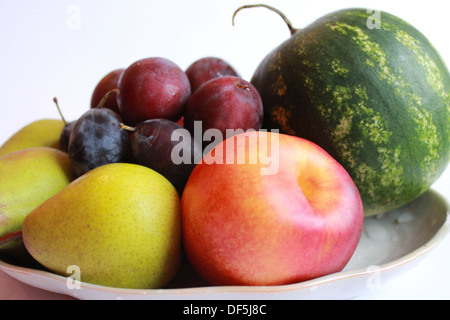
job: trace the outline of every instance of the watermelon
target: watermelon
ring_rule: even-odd
[[[264,129],[278,129],[282,133],[298,136],[317,143],[334,157],[349,173],[360,191],[364,206],[365,215],[369,216],[397,208],[411,201],[426,191],[445,169],[449,161],[450,147],[450,79],[449,72],[443,60],[427,38],[411,25],[399,18],[386,12],[379,12],[375,17],[372,11],[365,9],[345,9],[324,16],[304,29],[293,32],[292,36],[269,54],[256,69],[251,82],[259,90],[264,106]]]

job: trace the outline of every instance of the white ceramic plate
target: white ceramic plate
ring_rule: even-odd
[[[74,288],[72,279],[53,274],[49,272],[16,265],[0,260],[0,269],[18,280],[35,287],[81,299],[193,299],[236,299],[345,299],[354,297],[383,284],[417,265],[425,255],[449,233],[449,207],[444,198],[431,189],[416,200],[400,209],[379,216],[365,218],[364,231],[358,247],[346,268],[341,272],[297,284],[278,286],[254,286],[215,287],[205,285],[188,264],[184,265],[177,278],[168,288],[153,290],[143,290],[110,288],[81,282],[78,290]]]

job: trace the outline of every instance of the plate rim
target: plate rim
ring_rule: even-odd
[[[369,276],[377,272],[383,272],[396,269],[426,255],[444,239],[450,232],[450,208],[446,199],[438,192],[432,189],[428,191],[432,191],[446,206],[445,220],[432,238],[420,247],[401,257],[383,264],[374,270],[368,270],[369,266],[355,270],[341,271],[317,278],[301,282],[286,285],[264,286],[205,286],[185,288],[136,289],[112,287],[98,285],[81,281],[80,284],[80,289],[95,291],[101,291],[123,297],[132,295],[137,296],[163,296],[176,295],[179,299],[191,295],[220,294],[226,293],[233,294],[241,293],[250,294],[284,293],[295,292],[310,289],[342,280],[365,276]],[[40,277],[48,278],[66,285],[68,277],[56,274],[49,271],[29,268],[21,266],[17,266],[4,261],[0,257],[0,269],[19,281],[31,286],[33,285],[16,278],[14,274],[36,275]],[[55,292],[78,298],[80,295],[74,293],[80,290],[52,290],[45,287],[40,288],[44,290]]]

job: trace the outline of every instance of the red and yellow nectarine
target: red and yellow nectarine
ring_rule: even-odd
[[[234,136],[220,143],[204,157],[203,161],[196,166],[189,179],[182,197],[182,213],[184,246],[189,259],[196,270],[205,280],[214,285],[280,285],[303,281],[341,271],[352,256],[361,236],[363,224],[363,208],[358,190],[350,177],[340,164],[316,144],[300,138],[281,134],[253,131]],[[253,163],[230,163],[226,161],[226,146],[229,142],[234,144],[235,160],[245,154],[246,159],[259,159]],[[270,162],[277,161],[273,174],[261,174],[261,169],[271,164],[259,160],[261,154],[272,156]],[[278,149],[267,143],[276,138]],[[223,157],[222,164],[209,160]],[[251,143],[252,139],[257,139],[258,143]]]

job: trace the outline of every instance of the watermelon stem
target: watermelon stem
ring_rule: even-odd
[[[286,16],[286,15],[277,9],[271,6],[263,4],[255,4],[251,5],[245,5],[238,8],[234,13],[232,19],[232,24],[234,27],[234,20],[237,13],[243,9],[259,7],[263,7],[275,12],[282,17],[285,22],[290,30],[291,36],[295,34],[296,32],[300,30],[293,27],[291,22],[290,21]]]

